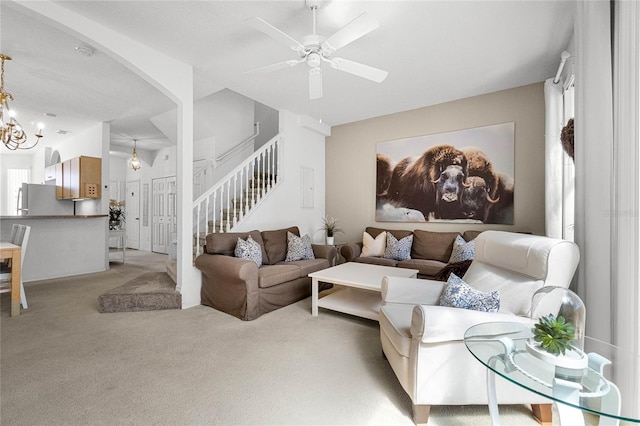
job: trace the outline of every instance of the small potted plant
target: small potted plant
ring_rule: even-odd
[[[125,221],[125,216],[123,208],[126,202],[122,201],[117,201],[113,199],[109,199],[109,230],[118,230],[121,228],[121,224]]]
[[[561,367],[576,369],[585,368],[588,360],[584,352],[579,348],[574,345],[576,329],[572,323],[568,322],[562,315],[554,316],[552,313],[541,317],[532,330],[533,334],[532,341],[527,343],[527,349],[532,355]]]
[[[325,231],[326,235],[326,242],[329,246],[334,244],[334,234],[344,232],[339,228],[337,226],[337,221],[334,217],[326,216],[322,218],[323,222],[323,226],[321,229]]]
[[[554,355],[564,355],[574,339],[575,327],[570,323],[565,321],[564,317],[560,315],[556,318],[551,314],[541,317],[539,321],[534,327],[534,341],[538,342],[543,349]]]

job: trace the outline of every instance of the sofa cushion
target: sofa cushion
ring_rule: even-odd
[[[301,237],[299,237],[294,234],[290,232],[287,232],[287,252],[285,260],[287,262],[309,259],[315,259],[314,254],[311,245],[311,240],[308,233]]]
[[[258,288],[266,288],[299,278],[300,276],[300,270],[299,266],[288,264],[268,265],[262,266],[258,271]]]
[[[206,252],[209,254],[217,254],[229,256],[234,256],[234,254],[238,238],[246,240],[248,236],[251,236],[253,240],[261,246],[262,256],[262,264],[267,264],[268,262],[267,254],[265,250],[265,246],[260,231],[256,230],[248,232],[218,233],[211,233],[206,236]]]
[[[411,254],[413,239],[413,235],[409,235],[399,240],[390,232],[387,235],[387,242],[385,250],[384,257],[387,258],[394,259],[399,261],[406,260],[411,258]]]
[[[455,240],[450,258],[448,263],[454,263],[461,262],[467,260],[473,260],[475,256],[475,239],[468,242],[464,240],[462,236],[457,236]]]
[[[362,251],[362,256],[374,256],[379,257],[383,256],[385,251],[386,245],[387,234],[384,230],[375,238],[366,232],[363,232]]]
[[[445,263],[449,261],[453,247],[453,242],[460,233],[456,232],[436,232],[420,230],[414,230],[414,239],[411,254],[411,258],[437,260]]]
[[[403,230],[387,230],[379,228],[373,227],[368,227],[364,230],[375,239],[381,232],[385,232],[390,233],[399,240],[403,238],[413,234],[413,231]]]
[[[250,234],[246,240],[246,241],[240,238],[237,239],[237,243],[234,254],[235,254],[235,257],[241,258],[246,260],[250,260],[256,263],[259,268],[262,264],[262,251],[260,245],[254,241]]]
[[[435,277],[446,265],[446,263],[435,260],[421,259],[411,259],[407,260],[401,261],[396,266],[409,269],[417,269],[419,275],[423,275],[431,277]]]
[[[330,267],[329,261],[327,259],[319,258],[318,259],[296,260],[298,261],[282,262],[277,265],[287,264],[285,265],[294,265],[298,267],[300,271],[299,273],[299,277],[306,277],[308,274],[322,270]]]
[[[362,256],[353,260],[356,262],[370,264],[385,266],[389,266],[394,267],[398,265],[398,261],[393,259],[389,259],[381,257],[363,257]]]
[[[460,308],[486,312],[497,312],[500,308],[500,295],[499,291],[483,292],[472,287],[459,277],[452,273],[449,278],[440,299],[440,305],[444,306]]]
[[[483,231],[466,230],[462,235],[462,236],[466,242],[470,241],[476,238],[479,234],[483,232]]]
[[[292,232],[295,236],[300,236],[299,230],[297,226],[283,229],[264,231],[261,233],[266,253],[267,261],[262,260],[264,264],[274,265],[285,260],[287,252],[287,232]]]

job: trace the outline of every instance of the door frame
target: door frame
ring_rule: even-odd
[[[126,214],[126,220],[125,218],[127,224],[137,223],[137,245],[130,245],[130,241],[129,237],[132,233],[132,226],[125,226],[126,234],[127,238],[126,244],[128,248],[139,250],[140,248],[140,200],[140,180],[136,180],[132,181],[125,181],[125,200],[127,200],[125,207],[130,204],[128,201],[130,189],[130,185],[137,185],[137,189],[133,191],[132,200],[135,202],[134,205],[137,205],[137,217],[132,217],[131,212],[125,210]]]

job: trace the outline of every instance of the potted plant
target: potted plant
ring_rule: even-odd
[[[572,369],[579,369],[586,368],[588,361],[585,353],[579,348],[574,345],[576,328],[561,315],[556,316],[550,314],[541,317],[532,330],[533,334],[532,338],[527,344],[527,350],[533,355],[557,366]]]
[[[125,220],[125,216],[123,208],[126,202],[122,201],[117,201],[113,199],[109,199],[109,230],[119,230],[122,224]]]
[[[326,232],[326,242],[329,246],[334,244],[334,234],[344,232],[339,228],[337,226],[337,221],[334,217],[326,216],[322,218],[323,222],[323,226],[322,229]]]

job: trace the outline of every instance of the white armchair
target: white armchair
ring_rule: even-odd
[[[431,405],[487,405],[486,368],[467,351],[463,341],[464,332],[473,325],[485,322],[508,321],[529,323],[532,293],[545,286],[569,286],[579,260],[578,247],[572,242],[544,237],[498,231],[486,231],[477,236],[474,260],[463,278],[466,283],[483,292],[498,290],[500,294],[500,310],[494,313],[439,306],[439,300],[446,282],[409,278],[385,277],[382,283],[383,305],[380,312],[380,331],[383,351],[404,389],[412,400],[414,423],[426,425]],[[537,416],[550,417],[550,405],[543,407],[538,404],[550,404],[549,400],[503,380],[497,380],[497,401],[502,404],[531,404]]]

